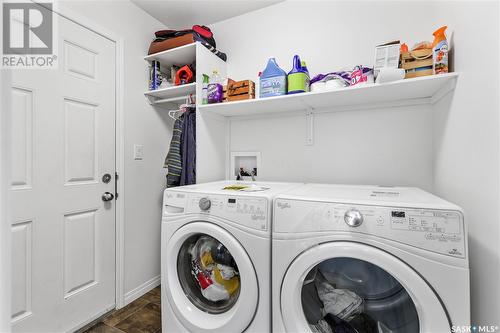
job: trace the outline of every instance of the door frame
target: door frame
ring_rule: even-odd
[[[11,123],[10,116],[11,112],[10,103],[11,71],[6,69],[0,69],[0,301],[0,332],[10,332],[11,326],[11,230],[10,207],[10,185],[11,173],[10,175],[11,164],[10,127]],[[0,6],[0,16],[3,17],[3,6]],[[3,34],[0,34],[0,44],[3,44]]]
[[[125,207],[124,202],[126,196],[124,182],[124,168],[125,164],[124,143],[125,139],[124,134],[124,38],[66,7],[59,6],[55,0],[53,12],[115,43],[115,172],[120,176],[116,180],[116,186],[119,197],[115,202],[115,307],[119,309],[125,306],[124,293],[124,219]],[[8,327],[9,332],[11,325],[11,289],[10,282],[11,268],[10,264],[11,248],[11,228],[9,207],[10,179],[10,156],[11,152],[10,141],[10,119],[11,113],[9,93],[12,85],[11,70],[1,69],[0,94],[1,98],[0,131],[0,226],[0,267],[8,267],[4,270],[0,269],[0,293],[2,301],[0,303],[0,331],[4,331],[4,327]],[[97,318],[88,318],[94,320]]]

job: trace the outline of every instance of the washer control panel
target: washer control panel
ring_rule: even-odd
[[[226,219],[231,222],[253,229],[264,231],[269,230],[268,201],[264,198],[244,196],[230,196],[207,194],[196,194],[191,193],[187,194],[182,194],[179,199],[179,195],[174,195],[170,201],[168,197],[166,199],[167,204],[175,205],[184,207],[182,213],[203,213]]]
[[[278,199],[275,204],[275,210],[274,231],[279,232],[306,232],[343,231],[361,233],[377,236],[431,251],[451,256],[465,258],[466,244],[463,215],[460,211],[431,209],[422,209],[359,205],[354,205],[318,202],[301,201]]]

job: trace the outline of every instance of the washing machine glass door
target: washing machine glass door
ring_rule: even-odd
[[[166,253],[168,286],[165,286],[169,299],[169,303],[180,322],[191,332],[242,332],[251,322],[257,309],[258,295],[258,286],[256,274],[251,261],[241,244],[227,231],[220,227],[208,222],[197,221],[186,225],[177,230],[168,242]]]
[[[281,309],[285,326],[289,332],[308,332],[391,333],[445,332],[450,330],[450,321],[439,299],[428,284],[409,266],[386,252],[370,246],[351,242],[332,242],[319,245],[301,254],[289,267],[283,281],[281,295]]]

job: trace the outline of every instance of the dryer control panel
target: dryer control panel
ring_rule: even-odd
[[[167,193],[164,199],[165,206],[164,209],[164,215],[170,212],[179,213],[187,213],[206,214],[225,219],[229,222],[256,230],[265,231],[270,230],[269,217],[268,200],[265,198],[246,196],[234,196],[196,193],[172,193]],[[181,211],[177,211],[173,207],[182,207]]]
[[[343,204],[276,199],[276,204],[274,232],[310,232],[343,231],[376,236],[417,247],[423,249],[451,256],[464,258],[466,254],[466,244],[463,215],[460,211],[431,209],[421,209],[409,208]]]

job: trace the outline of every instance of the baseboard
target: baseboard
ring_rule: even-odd
[[[124,306],[132,302],[145,294],[155,288],[161,284],[161,276],[159,275],[147,281],[124,295]]]
[[[70,332],[74,332],[79,333],[84,332],[89,328],[101,320],[98,320],[103,317],[115,309],[115,304],[112,304],[108,306],[103,310],[99,312],[78,325],[67,331],[68,333]]]

